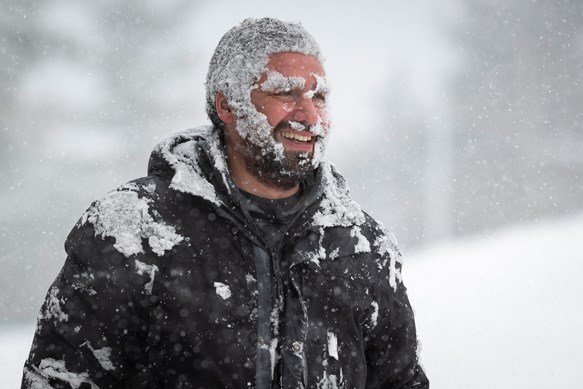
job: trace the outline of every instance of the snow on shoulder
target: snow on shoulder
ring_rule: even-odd
[[[45,320],[55,319],[55,320],[60,322],[69,320],[69,316],[63,312],[61,305],[65,303],[65,300],[61,297],[59,297],[59,290],[56,286],[52,286],[49,291],[46,298],[45,303],[40,312],[40,317]]]
[[[71,388],[79,388],[83,384],[87,384],[92,389],[100,389],[90,378],[88,372],[78,373],[68,371],[64,361],[51,358],[46,358],[41,361],[39,366],[35,366],[31,369],[25,368],[24,373],[24,378],[27,384],[34,388],[53,388],[48,380],[55,379],[68,383]]]
[[[322,228],[339,226],[344,227],[351,227],[350,236],[357,239],[354,249],[354,253],[370,253],[374,248],[379,257],[376,261],[379,270],[384,269],[388,262],[389,268],[389,282],[391,287],[396,290],[398,284],[402,279],[401,271],[399,265],[402,261],[398,244],[393,234],[384,228],[381,223],[377,221],[381,234],[371,243],[365,236],[361,228],[365,222],[365,216],[360,206],[351,198],[347,184],[343,178],[332,164],[327,160],[322,163],[322,173],[324,189],[324,194],[319,209],[313,217],[313,225]],[[331,254],[330,258],[336,257],[337,253]]]
[[[365,216],[360,207],[350,196],[349,189],[345,181],[336,170],[336,168],[328,161],[323,161],[321,166],[324,189],[324,197],[321,203],[320,208],[313,217],[313,225],[319,227],[350,226],[363,224],[365,220]]]
[[[381,258],[382,259],[377,260],[377,266],[382,270],[386,265],[389,260],[389,283],[392,288],[396,290],[398,282],[402,282],[402,276],[400,268],[397,263],[402,264],[402,255],[399,249],[397,241],[394,235],[384,228],[382,228],[383,234],[376,239],[373,244]]]
[[[116,238],[114,247],[126,257],[143,252],[142,239],[147,239],[149,245],[153,252],[161,256],[185,238],[176,233],[175,227],[154,220],[153,216],[149,211],[149,207],[152,200],[138,196],[138,187],[133,184],[127,184],[109,193],[94,203],[82,217],[81,226],[88,222],[94,225],[96,236]]]

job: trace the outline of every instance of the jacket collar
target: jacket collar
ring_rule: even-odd
[[[174,190],[203,198],[219,208],[226,208],[238,214],[239,218],[249,221],[249,216],[245,209],[243,196],[235,186],[229,175],[224,149],[217,130],[212,125],[205,125],[174,134],[162,141],[153,149],[148,166],[148,174],[168,177],[171,181],[169,186]],[[325,159],[316,170],[316,174],[305,181],[305,192],[299,206],[304,210],[312,210],[306,214],[302,215],[301,220],[305,222],[311,221],[310,227],[319,228],[359,225],[365,221],[364,215],[359,205],[352,200],[346,183],[333,164]]]

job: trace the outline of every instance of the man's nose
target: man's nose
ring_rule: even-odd
[[[320,117],[319,112],[311,98],[301,98],[296,104],[294,112],[293,119],[299,122],[304,122],[309,125],[317,123]]]

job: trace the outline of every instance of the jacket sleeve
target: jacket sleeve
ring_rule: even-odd
[[[96,237],[92,225],[78,223],[67,240],[66,247],[68,256],[62,269],[48,292],[38,318],[37,328],[29,356],[25,363],[22,384],[22,388],[100,388],[125,387],[125,382],[132,369],[139,369],[137,357],[140,353],[137,331],[138,312],[130,297],[131,285],[130,264],[113,246],[113,239]]]
[[[400,273],[400,263],[393,259],[389,278],[381,287],[378,296],[378,310],[375,314],[377,322],[373,329],[367,334],[365,348],[367,363],[367,388],[429,388],[429,381],[418,361],[418,345],[413,311],[408,298],[405,287],[401,280]],[[394,251],[390,256],[401,254]]]

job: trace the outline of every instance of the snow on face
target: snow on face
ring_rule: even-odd
[[[267,67],[250,93],[248,101],[233,108],[236,119],[235,123],[228,126],[227,149],[231,157],[244,161],[246,168],[253,176],[280,187],[292,187],[320,164],[323,158],[329,124],[325,94],[316,91],[324,76],[323,68],[317,58],[296,53],[278,53],[270,57]]]
[[[207,112],[214,123],[220,123],[216,112],[215,103],[217,93],[222,93],[237,119],[235,128],[238,135],[245,143],[241,148],[245,150],[252,149],[242,156],[246,164],[253,175],[258,178],[278,176],[273,182],[286,186],[289,181],[297,182],[307,171],[317,167],[322,158],[325,147],[325,136],[329,122],[326,114],[310,123],[303,123],[296,121],[305,127],[316,126],[307,130],[318,137],[308,142],[293,135],[294,142],[275,138],[274,130],[284,117],[264,109],[264,104],[252,101],[252,94],[257,91],[273,91],[278,88],[285,90],[302,90],[302,100],[312,101],[313,97],[322,94],[325,89],[319,79],[324,77],[321,67],[322,61],[319,48],[311,35],[299,24],[283,22],[275,19],[266,18],[258,20],[248,19],[225,34],[216,49],[210,64],[207,76]],[[312,58],[319,64],[320,69],[304,76],[297,74],[284,74],[268,65],[275,55],[301,55]],[[293,108],[287,104],[281,104],[280,111],[291,117]],[[304,145],[291,153],[286,147],[293,144]],[[314,85],[305,90],[308,77],[315,80]],[[260,164],[268,165],[262,171],[256,166]],[[291,129],[300,131],[297,126]],[[262,161],[254,162],[257,158]]]
[[[223,93],[229,102],[235,105],[248,99],[251,86],[258,80],[261,74],[265,69],[270,55],[283,52],[300,53],[316,57],[323,62],[319,47],[314,39],[300,24],[287,22],[271,18],[253,19],[249,18],[227,32],[219,42],[211,59],[207,75],[206,88],[207,112],[212,121],[216,119],[215,99],[218,92]]]
[[[329,123],[326,102],[327,90],[324,86],[324,72],[323,67],[317,58],[296,53],[279,53],[270,56],[266,69],[261,75],[257,85],[251,92],[249,102],[252,107],[256,109],[258,117],[267,120],[267,126],[270,130],[265,135],[268,139],[261,139],[262,133],[253,128],[241,129],[241,124],[237,122],[237,130],[243,130],[245,136],[251,136],[250,140],[261,147],[268,148],[281,143],[285,151],[299,153],[312,153],[314,148],[314,142],[320,138],[325,138],[328,131]],[[276,155],[276,158],[285,158],[289,155]],[[246,118],[239,118],[244,124]]]
[[[265,73],[265,81],[258,85],[260,90],[276,96],[282,96],[283,105],[282,109],[288,112],[293,112],[294,106],[299,99],[308,100],[313,100],[315,108],[318,109],[318,118],[314,124],[307,126],[298,121],[289,120],[289,124],[293,130],[300,131],[304,130],[309,131],[314,135],[321,137],[326,137],[329,125],[327,108],[325,103],[329,90],[325,76],[318,73],[309,73],[311,78],[306,78],[299,76],[285,76],[277,71],[269,68],[270,63],[268,63],[268,67]],[[306,88],[306,84],[312,77],[314,81],[313,85]]]
[[[303,77],[299,77],[295,76],[286,77],[280,73],[274,70],[267,70],[266,75],[266,79],[259,86],[261,90],[265,92],[278,93],[288,93],[295,89],[304,89],[306,81]]]
[[[298,122],[294,121],[289,121],[289,124],[292,129],[296,131],[302,131],[306,129],[306,127],[302,124]]]

